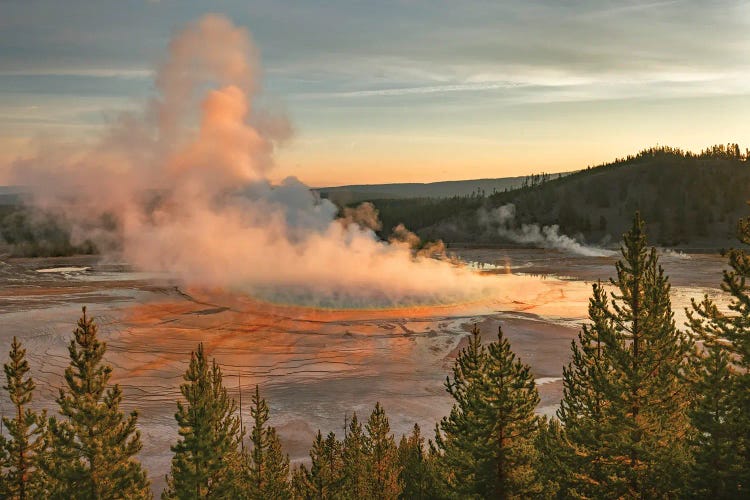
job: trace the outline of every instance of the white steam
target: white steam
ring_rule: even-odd
[[[483,208],[479,210],[478,215],[480,223],[500,236],[517,243],[533,245],[544,248],[550,248],[590,257],[613,256],[616,252],[597,247],[584,245],[569,236],[560,233],[558,225],[542,226],[535,224],[523,224],[519,227],[515,227],[516,208],[514,204],[509,203],[489,211]]]
[[[256,51],[247,32],[220,16],[210,15],[187,27],[171,41],[167,57],[155,75],[157,94],[142,113],[122,116],[99,138],[86,145],[44,144],[34,157],[16,160],[10,167],[16,183],[32,187],[36,205],[61,211],[74,223],[79,238],[92,238],[102,250],[116,252],[139,269],[165,271],[188,285],[229,289],[281,300],[302,300],[321,305],[387,305],[465,300],[496,291],[497,280],[413,252],[409,244],[389,244],[378,240],[372,228],[378,227],[369,207],[347,212],[343,219],[336,219],[336,206],[317,197],[301,182],[292,177],[273,187],[265,175],[273,165],[273,149],[291,133],[287,122],[255,108],[251,99],[258,88]]]

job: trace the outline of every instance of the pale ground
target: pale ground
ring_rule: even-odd
[[[55,411],[54,399],[68,361],[66,347],[83,304],[97,318],[103,339],[108,343],[107,361],[114,366],[114,381],[123,386],[126,409],[138,408],[144,445],[141,458],[159,492],[171,457],[169,446],[176,439],[175,402],[179,397],[179,385],[191,352],[200,341],[223,366],[226,386],[236,398],[241,379],[245,423],[250,393],[258,383],[272,410],[272,420],[293,460],[303,460],[316,430],[342,432],[345,417],[356,411],[361,418],[366,418],[377,400],[384,405],[397,438],[418,422],[426,436],[431,438],[435,422],[449,411],[451,402],[442,385],[472,323],[479,322],[484,338],[493,339],[500,324],[517,354],[532,367],[541,394],[540,413],[553,414],[561,396],[561,369],[569,359],[570,344],[586,314],[591,282],[614,275],[614,258],[575,257],[548,250],[462,250],[463,259],[492,265],[507,294],[471,304],[403,309],[333,311],[267,304],[239,295],[182,289],[160,276],[128,272],[121,266],[98,264],[94,258],[80,258],[0,261],[0,352],[7,353],[12,336],[18,336],[27,348],[33,375],[37,381],[36,405]],[[661,260],[672,279],[674,308],[679,326],[684,322],[683,307],[706,292],[717,297],[723,259],[715,255],[666,256]],[[5,393],[0,394],[0,410],[7,415],[11,406]]]

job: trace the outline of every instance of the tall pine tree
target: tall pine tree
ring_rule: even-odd
[[[728,252],[729,269],[724,271],[721,287],[731,298],[728,312],[721,312],[707,296],[702,302],[693,304],[693,310],[689,312],[691,329],[704,347],[699,367],[696,396],[691,415],[696,430],[695,445],[695,465],[692,476],[693,486],[699,490],[719,497],[746,496],[750,493],[750,290],[747,281],[750,276],[750,255],[743,249],[733,249]],[[746,245],[750,245],[750,219],[743,219],[739,225],[739,239]],[[709,476],[707,470],[713,471]]]
[[[7,383],[3,388],[7,390],[15,413],[13,418],[3,417],[2,421],[9,436],[2,444],[4,459],[0,458],[0,494],[1,498],[17,499],[36,498],[42,494],[41,485],[42,478],[38,465],[43,458],[45,445],[43,437],[46,425],[46,412],[39,414],[29,408],[35,387],[34,381],[28,374],[30,369],[25,356],[26,351],[14,336],[9,354],[9,362],[3,365]]]
[[[348,425],[348,431],[343,442],[342,458],[343,468],[342,489],[352,498],[363,498],[367,496],[368,478],[368,455],[369,441],[355,412],[351,420]]]
[[[591,325],[582,331],[580,346],[573,346],[573,361],[564,372],[565,391],[559,416],[566,430],[567,437],[580,461],[571,465],[578,475],[578,485],[567,493],[587,497],[668,497],[678,495],[683,484],[689,459],[685,442],[691,431],[686,411],[690,393],[684,376],[689,372],[689,357],[693,344],[675,326],[669,297],[670,285],[658,261],[655,249],[649,249],[642,220],[636,213],[631,230],[624,235],[622,259],[616,263],[617,279],[611,281],[615,289],[609,301],[600,285],[594,285],[594,295],[589,308]]]
[[[715,331],[705,317],[700,316],[701,312],[719,316],[719,311],[707,297],[700,303],[693,303],[694,311],[688,311],[689,324],[703,344],[697,357],[693,396],[689,413],[694,429],[691,438],[693,457],[688,485],[689,496],[696,498],[729,499],[743,497],[740,481],[741,461],[740,444],[736,433],[741,416],[738,412],[736,374],[731,366],[729,352],[723,338],[712,335]]]
[[[393,436],[390,432],[389,421],[382,406],[378,401],[366,425],[368,450],[368,487],[369,497],[375,499],[397,499],[403,487],[399,481],[400,467],[398,461],[398,450]]]
[[[275,428],[267,425],[269,418],[269,409],[265,399],[260,397],[259,389],[257,384],[252,399],[250,412],[253,423],[250,436],[252,448],[250,452],[247,468],[247,475],[250,497],[254,499],[282,500],[290,497],[290,492],[288,480],[289,472],[289,457],[283,454],[282,448]]]
[[[198,499],[243,497],[243,489],[240,484],[242,459],[239,447],[241,438],[240,424],[235,401],[229,398],[226,388],[222,385],[222,372],[216,361],[209,362],[204,352],[203,345],[199,344],[197,351],[192,353],[189,366],[184,376],[185,381],[180,388],[185,401],[177,403],[178,442],[172,448],[174,454],[170,473],[167,477],[167,487],[162,494],[163,499]]]
[[[141,449],[140,433],[136,428],[137,414],[134,410],[127,418],[119,408],[123,395],[118,385],[108,387],[112,369],[102,361],[107,345],[97,339],[98,328],[93,318],[87,316],[85,307],[68,348],[71,361],[64,374],[65,387],[61,388],[57,400],[63,420],[52,417],[49,421],[50,457],[42,463],[48,478],[45,484],[47,498],[82,499],[151,498],[149,483],[144,471],[135,456]]]
[[[436,458],[442,496],[448,496],[449,492],[466,496],[479,495],[479,471],[482,461],[487,459],[482,451],[474,449],[479,436],[489,435],[491,431],[487,427],[486,422],[479,424],[478,419],[484,417],[481,413],[486,355],[486,349],[482,344],[478,325],[474,325],[467,346],[460,351],[453,366],[453,381],[447,376],[445,384],[447,390],[454,399],[455,403],[449,415],[436,424],[434,444],[430,441],[430,453]]]
[[[605,447],[601,445],[607,440],[605,420],[608,416],[606,408],[610,406],[606,395],[607,381],[611,371],[603,354],[605,347],[602,339],[612,337],[614,326],[607,312],[609,305],[606,291],[600,282],[593,285],[593,294],[588,306],[590,324],[584,324],[578,338],[571,344],[572,360],[568,366],[563,368],[563,396],[557,416],[564,425],[564,434],[556,433],[555,423],[550,423],[548,438],[555,439],[560,447],[555,453],[564,455],[565,459],[555,462],[554,467],[560,468],[550,475],[556,477],[562,496],[587,498],[601,494],[601,486],[609,477],[617,474],[611,468],[620,466],[618,461],[607,461]],[[551,468],[553,464],[548,462],[544,467]]]
[[[478,326],[474,325],[468,347],[463,349],[457,358],[453,370],[453,380],[446,380],[446,388],[456,401],[449,416],[443,418],[436,433],[436,450],[441,471],[449,495],[461,497],[508,498],[536,495],[541,491],[536,472],[537,454],[534,445],[538,424],[534,411],[539,399],[530,369],[513,355],[508,341],[499,329],[498,341],[492,343],[486,348],[482,345]]]

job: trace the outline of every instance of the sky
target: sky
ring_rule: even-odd
[[[313,186],[394,182],[413,182],[502,177],[575,170],[614,159],[660,143],[695,150],[711,144],[733,142],[750,148],[750,1],[606,1],[551,0],[537,1],[352,0],[300,1],[278,0],[0,0],[0,164],[28,154],[41,137],[85,138],[97,135],[120,112],[140,108],[154,93],[153,74],[173,33],[206,13],[220,13],[249,30],[261,55],[262,87],[258,104],[270,113],[286,115],[294,131],[277,155],[273,179],[292,175]]]

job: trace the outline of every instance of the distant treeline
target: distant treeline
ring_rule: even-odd
[[[491,191],[477,189],[470,194],[450,197],[375,199],[370,200],[379,211],[383,225],[380,234],[386,240],[400,223],[427,240],[441,239],[446,242],[503,243],[505,239],[478,217],[479,209],[491,210],[507,203],[515,204],[515,224],[559,225],[562,232],[588,243],[615,241],[627,228],[630,215],[637,209],[650,221],[656,244],[663,246],[723,247],[731,243],[734,231],[733,222],[743,215],[747,199],[746,186],[750,185],[749,150],[742,152],[738,144],[715,145],[696,153],[666,146],[653,147],[610,163],[588,168],[572,174],[536,174],[527,177],[518,188]],[[75,242],[71,236],[70,223],[60,214],[22,206],[0,205],[0,253],[8,252],[15,256],[59,256],[80,253],[94,253],[98,250],[91,241]]]
[[[383,235],[387,237],[392,227],[401,222],[424,239],[441,239],[447,242],[503,243],[503,238],[486,225],[477,214],[480,208],[490,210],[509,203],[515,205],[515,224],[559,225],[562,232],[590,243],[614,241],[627,229],[630,214],[638,210],[650,221],[655,243],[664,246],[680,246],[721,247],[731,244],[734,234],[734,222],[745,213],[747,194],[745,186],[750,185],[750,167],[747,150],[743,153],[737,144],[712,146],[696,154],[671,147],[653,147],[628,157],[563,176],[544,174],[529,176],[521,188],[499,192],[442,199],[371,200],[379,211],[383,224]]]
[[[292,468],[274,427],[269,425],[269,408],[256,386],[249,413],[242,416],[223,384],[221,366],[208,358],[201,344],[190,357],[175,415],[178,434],[163,499],[248,498],[252,499],[613,498],[748,498],[750,491],[750,326],[750,255],[742,250],[730,250],[722,287],[732,298],[729,312],[721,312],[708,297],[691,305],[687,331],[676,327],[669,297],[670,284],[648,243],[641,218],[637,215],[622,242],[623,258],[616,264],[615,293],[607,293],[600,282],[593,286],[588,320],[571,346],[571,361],[563,370],[563,397],[555,419],[534,414],[540,398],[529,366],[517,358],[500,330],[497,340],[483,344],[476,324],[444,384],[455,403],[426,443],[419,426],[396,442],[384,409],[378,402],[365,422],[352,415],[342,438],[319,431],[312,442],[309,464]],[[135,457],[142,446],[135,411],[126,417],[119,408],[123,396],[118,386],[108,384],[112,369],[102,361],[107,346],[98,339],[96,325],[85,309],[69,345],[70,362],[57,401],[57,416],[30,410],[34,386],[21,344],[14,338],[5,372],[13,413],[3,419],[4,433],[0,441],[0,495],[4,498],[49,498],[72,499],[150,498],[147,475]],[[750,245],[750,221],[741,223],[741,241]]]
[[[13,256],[24,257],[50,257],[97,253],[96,247],[89,239],[75,245],[72,240],[70,227],[65,218],[58,214],[43,211],[21,205],[0,205],[0,256],[6,251]]]

